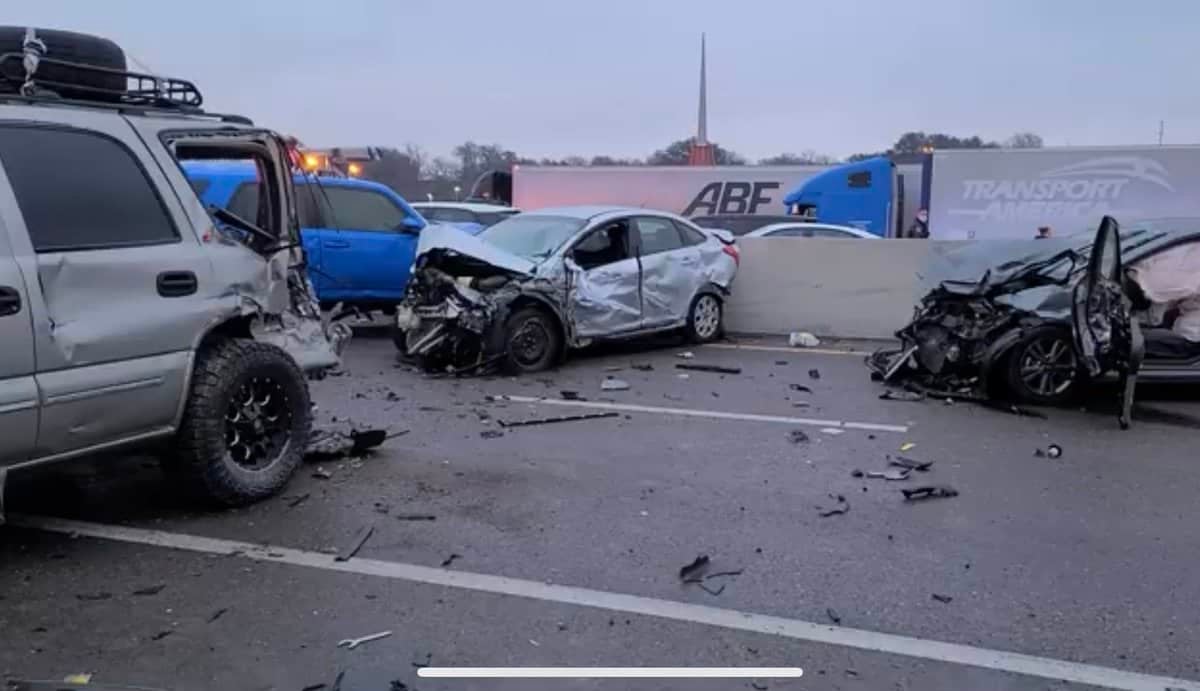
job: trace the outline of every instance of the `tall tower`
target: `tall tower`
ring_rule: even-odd
[[[688,165],[707,166],[715,165],[714,147],[707,139],[706,75],[706,47],[705,34],[702,32],[701,41],[700,70],[698,120],[697,134],[688,150]]]

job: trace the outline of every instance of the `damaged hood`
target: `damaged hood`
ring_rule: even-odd
[[[440,267],[454,275],[487,275],[499,272],[530,276],[534,274],[537,262],[512,254],[458,228],[449,225],[431,224],[421,231],[417,252],[417,266],[424,260],[436,262]]]

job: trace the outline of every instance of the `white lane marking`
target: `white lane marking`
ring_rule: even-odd
[[[797,678],[803,676],[803,669],[795,667],[673,667],[667,668],[649,667],[423,667],[418,669],[417,676],[428,678],[520,678],[565,679],[636,678]]]
[[[799,355],[805,353],[831,355],[843,355],[866,356],[871,353],[866,351],[792,347],[780,346],[770,346],[735,344],[707,344],[702,347],[711,348],[773,352],[786,352]]]
[[[650,406],[631,404],[532,397],[516,395],[503,395],[496,398],[514,402],[624,411],[743,421],[782,423],[786,424],[903,433],[908,431],[908,426],[877,423],[845,421],[784,416],[778,416],[695,409]]]
[[[1057,680],[1132,691],[1162,691],[1168,687],[1182,691],[1200,691],[1200,681],[1169,678],[1099,666],[958,644],[713,607],[520,579],[355,557],[339,563],[333,555],[288,548],[130,527],[92,523],[49,517],[14,514],[9,516],[11,526],[203,553],[240,556],[253,560],[443,586],[640,615],[832,645]]]

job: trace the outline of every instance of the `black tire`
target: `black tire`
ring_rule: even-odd
[[[1071,333],[1067,328],[1055,326],[1039,326],[1029,331],[1010,349],[1005,362],[1005,380],[1010,393],[1019,400],[1041,405],[1060,405],[1071,400],[1076,392],[1081,378]]]
[[[222,506],[246,505],[272,495],[282,489],[300,464],[311,432],[311,404],[305,375],[286,352],[273,345],[242,339],[232,339],[215,342],[198,353],[185,413],[172,456],[167,459],[167,467],[190,494]],[[275,425],[275,436],[267,440],[263,428]],[[254,402],[251,410],[239,405],[239,399]],[[265,449],[251,448],[251,444],[261,442]]]
[[[699,344],[711,342],[718,339],[722,335],[724,327],[723,320],[723,302],[719,297],[711,293],[701,293],[694,298],[689,308],[685,330],[685,334],[690,342]]]
[[[122,71],[127,69],[126,57],[123,51],[115,42],[98,36],[35,27],[36,36],[46,45],[46,57],[66,61]],[[127,79],[124,75],[77,69],[42,62],[35,76],[35,80],[68,84],[101,89],[119,94],[99,94],[82,89],[58,88],[55,93],[64,98],[116,101],[127,88]],[[23,53],[26,27],[0,26],[0,53]],[[7,61],[3,66],[5,76],[24,78],[24,71],[19,61]],[[0,79],[0,92],[17,92],[21,82]]]
[[[504,332],[504,363],[507,370],[514,373],[530,373],[546,370],[558,361],[563,345],[562,334],[555,321],[544,309],[530,306],[518,309],[506,321]]]

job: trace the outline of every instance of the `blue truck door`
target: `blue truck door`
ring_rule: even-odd
[[[301,229],[301,239],[308,266],[308,273],[319,300],[326,301],[325,295],[330,289],[329,281],[322,268],[321,238],[326,224],[323,218],[319,198],[320,190],[313,187],[302,178],[298,177],[294,180],[296,193],[296,203]]]
[[[403,208],[399,197],[373,185],[323,184],[317,191],[320,196],[325,227],[320,231],[320,269],[328,289],[322,300],[369,301],[399,301],[407,284],[416,249],[418,225],[423,225],[418,215]]]

